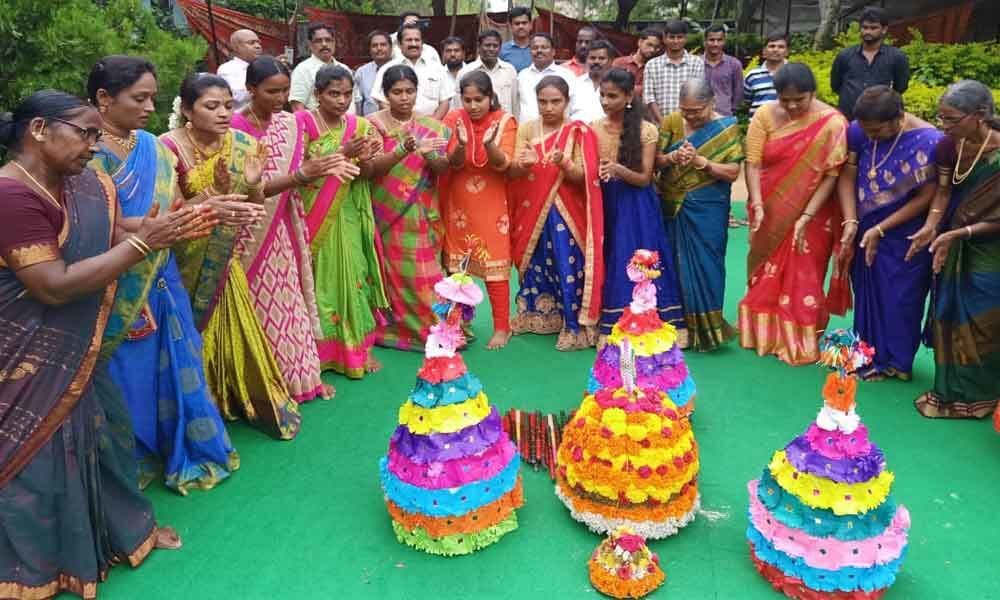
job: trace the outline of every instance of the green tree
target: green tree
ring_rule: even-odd
[[[23,98],[39,89],[53,88],[83,96],[90,68],[101,57],[112,54],[126,54],[144,56],[156,66],[160,92],[157,102],[157,112],[151,119],[149,127],[154,133],[164,130],[174,97],[184,76],[191,72],[205,55],[207,45],[201,38],[179,38],[159,28],[152,15],[135,0],[105,0],[98,5],[92,0],[63,0],[56,2],[29,0],[0,0],[0,38],[6,42],[0,48],[0,107],[8,111]]]

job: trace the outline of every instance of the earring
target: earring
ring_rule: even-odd
[[[188,121],[185,124],[185,128],[189,129],[189,130],[193,128],[192,122]]]
[[[625,107],[627,110],[631,110],[632,109],[632,105],[630,101],[629,103],[627,103]]]

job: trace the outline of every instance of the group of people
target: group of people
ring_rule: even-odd
[[[855,306],[855,329],[877,349],[868,377],[908,378],[923,335],[936,351],[936,385],[915,403],[926,417],[984,417],[1000,399],[997,304],[1000,293],[1000,126],[989,89],[973,80],[952,84],[939,104],[940,130],[905,112],[897,85],[864,85],[849,108],[855,121],[816,99],[816,80],[806,65],[786,62],[779,39],[768,43],[764,64],[745,78],[710,31],[705,61],[684,52],[682,24],[670,23],[662,36],[642,34],[637,54],[614,61],[613,48],[582,31],[573,65],[553,65],[551,37],[530,33],[530,14],[511,13],[516,39],[504,43],[494,31],[480,34],[478,61],[457,68],[453,45],[444,44],[442,66],[414,23],[404,22],[397,36],[369,36],[377,66],[353,71],[335,61],[332,30],[323,24],[309,28],[313,56],[293,71],[278,58],[259,54],[216,74],[191,74],[180,86],[176,127],[158,138],[144,130],[159,92],[154,65],[139,57],[106,56],[90,71],[86,100],[54,90],[38,91],[0,119],[0,141],[8,160],[0,169],[0,367],[0,503],[11,508],[0,513],[0,585],[14,598],[48,597],[65,589],[90,598],[108,567],[122,561],[137,565],[154,547],[179,548],[176,532],[157,525],[141,487],[160,475],[177,492],[213,487],[240,466],[223,421],[243,417],[278,439],[292,439],[301,427],[299,404],[336,393],[320,376],[326,370],[357,379],[380,370],[372,345],[420,351],[435,317],[433,285],[448,273],[463,270],[483,280],[493,311],[489,349],[502,348],[515,333],[556,334],[557,350],[598,346],[633,298],[625,267],[637,248],[656,251],[664,275],[655,281],[659,318],[676,326],[682,346],[708,352],[739,336],[741,345],[792,364],[814,363],[829,315]],[[739,332],[722,315],[731,185],[739,176],[745,162],[751,235],[747,292],[739,305]],[[852,66],[859,56],[875,66],[883,57],[866,39],[860,50],[843,58],[842,95],[853,93]],[[745,90],[754,111],[745,139],[733,113]],[[520,285],[513,312],[509,284],[513,266]],[[259,42],[241,33],[235,41],[259,53]],[[933,299],[926,331],[922,323],[927,294]],[[528,37],[530,62],[519,43]]]

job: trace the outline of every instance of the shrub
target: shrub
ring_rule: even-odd
[[[59,2],[38,2],[34,0],[6,0],[4,10],[0,12],[0,39],[13,41],[0,47],[0,80],[7,83],[0,87],[0,107],[8,111],[25,97],[40,89],[53,88],[84,96],[87,77],[92,66],[99,58],[111,54],[128,54],[144,56],[156,66],[160,91],[157,101],[157,111],[150,120],[149,129],[155,133],[165,130],[172,101],[184,76],[191,71],[204,56],[207,46],[201,38],[179,38],[159,28],[152,14],[141,6],[138,0],[106,0],[101,8],[92,0],[66,0]]]

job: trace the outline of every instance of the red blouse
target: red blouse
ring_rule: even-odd
[[[0,229],[0,268],[9,268],[16,271],[38,263],[60,259],[60,246],[67,236],[67,222],[63,209],[54,205],[27,185],[15,179],[0,177],[0,221],[3,225]]]

